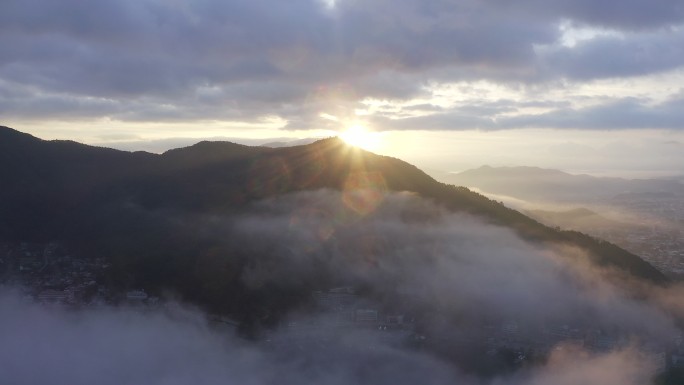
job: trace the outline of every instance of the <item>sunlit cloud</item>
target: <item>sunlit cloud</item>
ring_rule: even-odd
[[[560,23],[558,27],[561,33],[559,43],[563,46],[570,48],[575,47],[578,43],[588,41],[598,37],[606,37],[625,38],[624,34],[616,30],[597,28],[593,28],[585,26],[577,26],[572,21],[566,20]]]
[[[337,0],[318,0],[322,3],[328,8],[330,9],[335,8],[336,4],[339,1]]]

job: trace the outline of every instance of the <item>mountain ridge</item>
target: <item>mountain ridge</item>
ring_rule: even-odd
[[[291,192],[329,188],[340,191],[351,188],[369,189],[382,193],[393,191],[412,191],[453,211],[467,212],[493,224],[510,228],[523,238],[533,242],[571,244],[586,250],[596,264],[616,268],[645,280],[662,283],[668,280],[650,265],[637,256],[610,244],[577,232],[551,229],[528,217],[468,189],[438,182],[413,165],[392,157],[376,155],[348,145],[338,138],[323,139],[308,145],[279,148],[253,147],[226,142],[205,142],[161,154],[135,153],[89,146],[73,142],[45,141],[4,129],[0,134],[0,149],[7,148],[0,172],[9,188],[0,192],[0,237],[10,238],[73,239],[84,236],[95,250],[105,249],[113,237],[125,244],[134,244],[128,251],[123,245],[116,253],[123,254],[144,250],[155,236],[166,237],[152,224],[145,224],[131,207],[159,212],[231,213],[241,210],[247,203]],[[22,146],[7,143],[21,137]]]
[[[598,199],[608,199],[619,194],[635,192],[653,192],[682,190],[683,186],[675,180],[661,179],[629,179],[613,177],[598,177],[585,174],[572,174],[560,170],[526,166],[500,167],[483,166],[478,168],[468,170],[458,173],[451,173],[439,178],[448,183],[454,183],[476,188],[486,193],[510,196],[519,199],[535,202],[581,203]]]

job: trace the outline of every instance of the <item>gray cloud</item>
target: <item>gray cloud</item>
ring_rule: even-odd
[[[338,1],[330,8],[321,0],[271,1],[203,1],[166,3],[154,1],[64,1],[57,4],[46,0],[9,1],[0,4],[0,78],[4,89],[0,96],[0,108],[5,116],[17,119],[53,119],[105,117],[126,121],[191,121],[200,119],[257,121],[266,115],[279,116],[289,121],[288,128],[321,128],[318,113],[344,106],[345,114],[352,114],[360,99],[370,97],[404,101],[424,94],[424,85],[433,82],[466,81],[485,79],[509,84],[554,81],[560,78],[587,79],[642,75],[681,67],[684,62],[678,43],[682,33],[668,27],[683,22],[681,5],[676,0],[645,4],[641,1],[618,2],[526,1],[522,2],[482,1]],[[625,31],[625,40],[598,38],[571,48],[558,46],[561,35],[558,24],[567,19],[576,25]],[[350,91],[321,97],[320,90],[340,87]],[[461,125],[478,123],[465,119]],[[537,47],[548,47],[541,54]]]
[[[249,343],[209,325],[201,312],[172,304],[156,309],[103,308],[68,310],[27,303],[3,290],[0,300],[0,365],[4,378],[15,384],[74,383],[210,384],[214,383],[295,384],[462,383],[468,385],[569,384],[601,383],[609,385],[642,384],[650,381],[655,361],[637,345],[640,340],[665,343],[676,333],[672,317],[684,315],[680,292],[676,289],[643,288],[638,300],[614,284],[622,278],[591,266],[578,251],[564,247],[532,245],[520,239],[508,230],[486,224],[473,217],[450,213],[410,194],[366,195],[358,190],[353,197],[337,192],[315,190],[257,203],[252,214],[227,220],[227,225],[216,227],[227,218],[211,218],[208,225],[223,236],[229,231],[257,256],[271,250],[269,260],[256,260],[241,278],[251,286],[295,284],[312,273],[311,265],[327,263],[340,283],[358,283],[370,289],[369,298],[385,297],[388,305],[411,308],[421,324],[420,329],[433,344],[449,346],[465,336],[476,338],[482,331],[482,322],[515,321],[539,334],[545,326],[556,323],[622,332],[636,342],[597,353],[563,342],[554,347],[546,364],[535,365],[501,377],[484,379],[465,374],[458,361],[449,361],[430,351],[407,348],[370,330],[339,329],[323,317],[293,313],[290,322],[317,327],[299,329],[285,326],[267,335],[262,343]]]
[[[401,118],[391,118],[384,116],[375,116],[369,119],[374,126],[397,130],[496,130],[520,128],[585,129],[611,130],[630,129],[680,129],[684,120],[684,99],[679,95],[660,103],[654,103],[650,100],[634,98],[605,98],[602,103],[589,107],[573,108],[566,103],[520,102],[501,100],[491,102],[479,101],[466,106],[456,107],[425,116]],[[521,109],[534,106],[552,108],[550,112],[535,114],[522,112],[512,115],[497,116],[503,113],[514,113]]]
[[[663,32],[638,34],[624,37],[599,37],[579,43],[575,46],[569,47],[562,46],[542,55],[541,60],[549,72],[562,75],[572,79],[585,80],[599,78],[617,78],[651,74],[681,67],[684,62],[684,49],[680,43],[684,38],[684,31],[680,30]]]
[[[102,384],[140,383],[149,384],[331,384],[412,384],[416,383],[441,384],[461,383],[468,385],[564,384],[599,383],[610,385],[644,384],[650,377],[651,361],[633,348],[595,355],[570,346],[554,352],[547,366],[487,382],[463,374],[457,369],[427,354],[398,348],[383,344],[372,333],[348,331],[341,334],[323,330],[329,342],[326,347],[307,346],[305,350],[250,344],[235,337],[228,331],[212,327],[201,313],[175,305],[164,309],[99,308],[74,312],[27,303],[3,292],[0,298],[0,334],[3,338],[0,354],[4,379],[18,385],[30,385],[51,383],[88,384],[95,382]],[[288,331],[281,331],[272,337],[276,340],[292,339]],[[375,349],[364,348],[375,343]]]
[[[486,0],[486,2],[500,7],[504,7],[514,15],[536,15],[540,17],[556,17],[569,19],[580,23],[602,27],[629,30],[638,30],[661,27],[680,23],[684,15],[684,8],[677,0],[666,0],[653,3],[640,0],[630,0],[621,2],[607,1],[599,3],[589,0],[555,0],[551,1],[535,0],[526,0],[517,2],[513,4],[504,0]]]
[[[684,99],[680,97],[653,105],[647,100],[641,100],[633,98],[628,98],[612,101],[598,106],[581,109],[559,109],[555,111],[535,116],[521,116],[501,120],[501,128],[512,127],[572,128],[605,129],[646,129],[655,128],[672,129],[681,128],[684,115]]]
[[[365,281],[369,284],[388,282],[399,286],[378,289],[401,293],[404,303],[414,302],[415,306],[436,306],[454,314],[526,320],[522,323],[533,324],[542,319],[587,322],[614,328],[617,324],[634,333],[646,333],[653,338],[660,338],[674,331],[669,317],[649,305],[628,299],[605,281],[605,274],[592,267],[580,251],[562,248],[542,248],[525,242],[506,229],[487,225],[474,218],[458,214],[450,214],[431,204],[412,195],[392,194],[385,196],[375,212],[366,217],[357,214],[344,203],[350,199],[343,194],[320,191],[299,194],[262,203],[260,215],[240,220],[237,225],[239,237],[255,247],[254,254],[274,249],[289,250],[276,265],[258,270],[259,281],[280,281],[297,276],[322,260],[334,265],[333,269],[351,282]]]
[[[431,379],[431,383],[444,384],[456,373],[446,365],[427,356],[380,346],[376,352],[358,349],[366,335],[349,334],[324,353],[320,350],[304,352],[297,356],[241,341],[228,330],[212,327],[201,313],[175,305],[159,309],[102,308],[73,312],[26,303],[4,293],[0,299],[0,308],[3,343],[0,352],[3,379],[14,384],[34,384],[57,383],[86,384],[95,382],[103,384],[141,383],[148,384],[310,384],[383,383],[387,381],[410,383],[421,377]],[[373,371],[365,367],[373,364]]]

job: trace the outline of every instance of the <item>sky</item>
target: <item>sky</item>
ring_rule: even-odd
[[[684,61],[684,4],[678,0],[520,0],[399,0],[228,0],[90,0],[3,0],[0,11],[0,123],[45,139],[68,139],[126,149],[163,150],[209,137],[247,141],[331,136],[355,126],[377,133],[370,149],[440,171],[457,171],[486,164],[542,166],[596,174],[662,175],[684,173]]]

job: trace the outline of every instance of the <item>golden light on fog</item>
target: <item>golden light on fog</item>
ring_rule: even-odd
[[[358,125],[355,125],[348,128],[347,130],[340,134],[340,138],[350,145],[371,151],[375,151],[380,147],[381,141],[381,137],[380,133],[373,132],[362,126]]]

